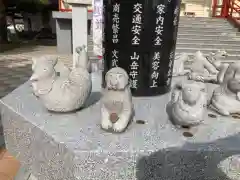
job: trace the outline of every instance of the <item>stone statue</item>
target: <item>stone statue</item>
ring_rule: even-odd
[[[41,58],[37,60],[35,59],[33,63],[33,74],[29,80],[32,81],[32,85],[34,93],[43,103],[48,110],[58,112],[67,112],[72,111],[78,109],[82,107],[89,96],[91,92],[92,85],[90,72],[89,74],[88,69],[88,60],[86,48],[85,46],[82,46],[81,49],[80,57],[77,62],[73,62],[73,67],[69,74],[65,76],[58,76],[54,68],[57,63],[57,59],[49,56],[45,57],[45,61],[41,62]]]
[[[213,107],[216,111],[222,115],[228,116],[229,115],[235,113],[240,113],[240,63],[236,62],[226,66],[226,70],[223,72],[225,72],[222,76],[222,82],[219,87],[216,88],[213,93],[211,100],[211,107]]]
[[[173,72],[173,76],[182,76],[187,74],[190,73],[190,70],[186,70],[184,64],[185,62],[189,60],[189,56],[185,53],[182,54],[181,53],[178,57],[177,55],[174,61]]]
[[[199,51],[198,50],[195,54],[195,58],[193,64],[190,66],[191,72],[189,75],[189,79],[192,80],[198,81],[205,82],[219,83],[217,78],[218,74],[222,67],[221,59],[227,56],[227,55],[226,51],[222,51],[220,50],[215,53],[210,53],[210,55],[206,57]]]
[[[41,56],[37,58],[32,58],[32,71],[34,71],[35,67],[38,66],[42,66],[42,67],[46,65],[48,66],[50,64],[53,66],[54,65],[54,70],[55,70],[58,76],[63,76],[63,77],[68,75],[70,73],[70,69],[66,66],[60,61],[58,61],[58,57],[54,55],[44,55],[46,56]],[[55,66],[54,64],[54,63],[56,62]]]
[[[239,180],[240,178],[240,155],[238,154],[230,156],[229,157],[223,160],[218,164],[218,168],[223,172],[224,172],[227,177],[232,180]]]
[[[204,119],[206,112],[207,101],[207,97],[206,88],[204,83],[197,82],[193,82],[189,83],[190,82],[186,83],[177,83],[174,87],[172,92],[171,99],[167,106],[167,112],[170,118],[175,125],[186,126],[194,126],[200,124]]]
[[[105,78],[106,84],[106,88],[104,89],[102,101],[101,112],[101,127],[106,130],[109,130],[115,132],[123,132],[127,127],[133,117],[133,110],[132,97],[128,81],[129,81],[129,78],[125,70],[119,67],[117,67],[110,69],[106,74]]]

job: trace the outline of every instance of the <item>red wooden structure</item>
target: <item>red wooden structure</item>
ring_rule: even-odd
[[[215,17],[222,18],[226,18],[234,22],[236,25],[240,27],[240,0],[213,0],[212,12],[212,16]]]

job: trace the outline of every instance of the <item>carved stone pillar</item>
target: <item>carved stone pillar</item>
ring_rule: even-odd
[[[103,0],[104,8],[104,41],[103,46],[105,50],[104,59],[104,71],[103,76],[110,68],[118,66],[121,67],[127,71],[130,78],[130,84],[133,95],[138,96],[150,96],[163,94],[168,92],[170,88],[175,50],[178,26],[180,7],[180,0],[170,0],[166,1],[162,0],[153,1],[135,0],[111,0],[113,1]]]
[[[78,56],[76,52],[75,51],[76,47],[78,47],[84,45],[87,47],[88,43],[88,27],[87,23],[88,19],[88,14],[87,7],[90,5],[92,5],[92,0],[65,0],[65,2],[71,5],[72,5],[72,34],[73,52],[73,61],[77,60]]]

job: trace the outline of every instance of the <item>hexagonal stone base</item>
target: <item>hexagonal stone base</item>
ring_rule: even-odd
[[[17,156],[23,165],[28,171],[32,172],[37,179],[56,180],[164,180],[211,180],[230,179],[218,167],[219,162],[232,155],[236,154],[240,154],[240,121],[236,119],[216,115],[216,119],[207,116],[204,124],[198,127],[190,138],[182,136],[184,130],[175,128],[169,120],[165,110],[166,104],[169,99],[169,94],[153,97],[143,97],[133,98],[136,114],[134,119],[125,133],[119,134],[113,134],[103,131],[100,127],[100,89],[101,81],[100,74],[93,74],[93,92],[87,104],[87,108],[74,113],[62,114],[48,112],[31,92],[30,83],[26,83],[1,100],[1,113],[7,147],[9,151]],[[213,89],[213,85],[208,85],[209,97]],[[145,122],[138,124],[136,120],[141,120]]]

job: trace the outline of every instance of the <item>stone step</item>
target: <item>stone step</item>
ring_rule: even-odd
[[[180,52],[181,54],[181,52],[190,53],[194,53],[199,50],[205,54],[208,54],[214,51],[216,51],[220,49],[218,48],[201,48],[187,47],[183,48],[185,47],[178,47],[177,45],[176,50],[176,52]],[[229,49],[224,49],[227,53],[231,55],[238,56],[238,57],[240,61],[240,49],[236,50],[237,49],[233,49],[227,48]]]
[[[234,29],[235,28],[229,25],[223,25],[219,24],[221,25],[209,24],[203,24],[193,25],[190,23],[186,23],[184,24],[179,25],[179,28],[183,28],[196,29],[201,29],[199,30],[206,29],[218,29],[223,31],[230,30]]]
[[[180,16],[180,21],[196,22],[213,22],[211,23],[216,22],[225,22],[223,21],[227,22],[227,20],[219,18],[213,18],[199,17],[190,17]]]
[[[177,47],[182,48],[190,48],[188,47],[200,49],[203,48],[211,48],[226,49],[230,49],[238,51],[240,51],[240,42],[237,44],[219,44],[221,43],[217,44],[219,43],[215,44],[211,43],[212,44],[202,43],[183,43],[177,42]]]
[[[233,27],[218,28],[212,27],[214,28],[210,27],[198,26],[199,27],[191,26],[180,26],[178,29],[178,31],[189,31],[204,32],[215,32],[213,31],[218,32],[238,32],[238,29]]]
[[[202,35],[206,34],[210,35],[223,34],[223,32],[219,30],[212,30],[204,29],[201,31],[200,31],[196,29],[188,29],[184,30],[180,29],[178,31],[179,34],[195,34]],[[229,31],[229,33],[234,35],[238,35],[238,33],[236,31],[238,30],[234,29],[236,30]]]
[[[228,45],[235,44],[240,44],[240,37],[239,40],[223,39],[224,40],[218,39],[213,39],[209,38],[203,39],[201,37],[201,39],[197,37],[198,38],[193,37],[189,37],[187,38],[179,38],[177,39],[177,43],[189,43],[200,44],[204,44],[204,43],[206,44],[211,43],[216,44],[220,43],[218,44],[230,44]]]
[[[202,24],[200,25],[205,24],[210,24],[214,25],[212,24],[226,25],[231,26],[231,25],[228,21],[224,20],[220,21],[192,21],[186,20],[188,21],[184,20],[181,20],[180,18],[179,25],[186,24],[198,25]]]
[[[228,34],[221,33],[217,33],[214,35],[204,34],[188,33],[178,33],[178,38],[190,38],[194,37],[198,39],[208,39],[206,38],[217,40],[215,39],[224,40],[228,40],[230,39],[235,40],[239,40],[240,38],[240,37],[237,37],[238,34],[236,33],[226,33]]]

